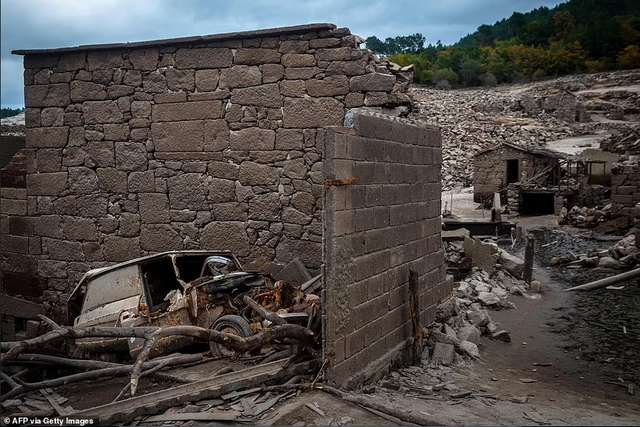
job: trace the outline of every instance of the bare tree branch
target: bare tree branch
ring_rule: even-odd
[[[0,401],[23,394],[34,389],[51,388],[72,383],[94,379],[110,377],[125,374],[129,374],[132,370],[132,365],[125,365],[113,364],[117,366],[107,367],[47,380],[31,383],[24,383],[1,396]],[[172,357],[153,360],[146,363],[145,366],[149,370],[159,365],[163,367],[185,364],[203,360],[202,354],[195,354],[191,355],[181,355]]]
[[[243,296],[243,301],[252,309],[262,318],[267,320],[276,325],[283,325],[287,322],[281,317],[275,313],[269,311],[260,305],[255,301],[247,295]]]

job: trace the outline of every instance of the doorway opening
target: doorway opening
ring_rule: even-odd
[[[507,184],[514,183],[519,181],[519,160],[515,159],[506,160],[506,172]]]

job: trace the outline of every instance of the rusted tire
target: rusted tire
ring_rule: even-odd
[[[248,337],[253,334],[247,321],[243,317],[236,315],[225,315],[217,319],[212,328],[214,330],[221,332],[229,333],[244,337]],[[214,342],[210,342],[210,349],[213,356],[232,356],[236,353],[232,350],[222,345]]]

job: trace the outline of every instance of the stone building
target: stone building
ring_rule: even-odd
[[[388,360],[410,338],[406,284],[410,268],[419,275],[425,323],[430,323],[437,302],[451,293],[445,279],[439,230],[441,145],[438,128],[348,112],[359,107],[396,107],[409,103],[406,91],[411,75],[376,59],[368,50],[359,48],[362,39],[330,24],[310,25],[158,41],[13,52],[25,56],[26,146],[2,172],[0,219],[0,291],[44,302],[48,312],[63,319],[68,293],[87,270],[159,251],[195,248],[232,250],[244,263],[270,261],[286,262],[297,257],[312,271],[329,268],[323,288],[337,297],[325,305],[355,319],[348,326],[329,324],[327,346],[342,374],[351,374],[374,360]],[[368,312],[386,320],[384,328],[365,328],[374,318],[361,317]],[[331,188],[332,178],[353,178],[355,185]],[[348,286],[354,286],[353,296],[342,294]],[[338,128],[349,116],[349,128]],[[364,351],[373,344],[376,351]]]
[[[473,175],[474,201],[478,203],[491,203],[494,193],[498,192],[504,194],[509,184],[518,182],[522,184],[528,182],[543,186],[550,185],[557,185],[560,177],[560,166],[559,159],[564,157],[561,153],[537,147],[526,147],[508,143],[502,143],[501,145],[482,151],[476,154],[473,161],[474,169]]]

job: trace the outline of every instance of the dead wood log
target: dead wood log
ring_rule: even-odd
[[[266,309],[260,305],[255,301],[247,295],[243,296],[243,301],[262,318],[267,320],[276,325],[282,325],[286,324],[286,321],[278,315]]]
[[[253,350],[273,341],[285,338],[290,338],[302,341],[310,341],[314,336],[313,332],[301,326],[292,324],[286,324],[262,331],[254,335],[245,338],[233,334],[216,331],[194,326],[146,327],[93,327],[79,328],[65,327],[49,332],[37,337],[20,341],[0,343],[0,351],[5,352],[0,359],[1,363],[16,359],[19,354],[35,349],[44,345],[63,338],[112,337],[136,337],[146,339],[158,330],[162,330],[158,337],[175,336],[190,336],[206,342],[211,341],[219,343],[241,353]]]
[[[13,378],[9,375],[4,372],[0,371],[0,378],[10,386],[12,390],[14,390],[20,388],[20,384]],[[4,399],[0,399],[0,401],[4,401]]]
[[[148,376],[168,366],[168,360],[163,360],[157,365],[140,373],[140,377]],[[130,390],[131,383],[127,383],[113,400],[112,402],[119,400],[126,392]]]
[[[62,385],[100,378],[106,378],[125,374],[129,374],[132,370],[132,365],[126,365],[114,364],[114,366],[91,370],[86,372],[78,373],[53,379],[30,383],[23,382],[17,387],[6,393],[0,397],[0,401],[21,395],[32,390],[57,387]],[[158,359],[150,361],[145,364],[145,368],[152,368],[159,365],[164,365],[161,367],[174,366],[194,362],[202,359],[202,354],[194,354],[192,355],[182,355],[168,358]]]
[[[145,346],[138,356],[131,372],[131,392],[134,396],[137,386],[139,377],[144,365],[150,354],[152,349],[161,338],[172,336],[189,336],[205,342],[216,342],[241,353],[259,348],[274,341],[289,338],[305,343],[311,343],[314,336],[313,332],[302,326],[291,324],[285,324],[276,326],[245,338],[234,334],[226,333],[194,326],[142,327],[91,327],[83,328],[61,327],[38,337],[17,342],[10,342],[0,343],[1,351],[7,351],[0,359],[2,363],[14,359],[22,352],[34,349],[57,340],[64,338],[109,337],[137,337],[145,339]]]
[[[566,289],[565,288],[565,292],[574,291],[589,291],[605,287],[640,276],[640,267],[632,270],[612,276],[605,278],[581,285],[576,286]]]
[[[51,319],[44,315],[40,314],[37,315],[39,316],[36,316],[52,328],[50,329],[56,330],[54,329],[59,329],[61,326]]]
[[[52,365],[58,367],[64,367],[82,369],[102,369],[106,368],[127,366],[131,367],[132,365],[93,360],[74,359],[44,354],[32,354],[28,353],[18,355],[16,359],[5,362],[5,364],[17,365],[32,364],[37,364]],[[152,374],[155,378],[183,383],[187,383],[191,381],[179,377],[175,377],[161,372],[153,372]],[[205,355],[201,355],[202,357],[190,362],[182,364],[183,365],[194,363],[200,363],[203,359]],[[176,356],[177,354],[165,356],[167,358]]]
[[[212,341],[220,343],[240,353],[257,349],[276,340],[287,338],[291,338],[306,343],[310,343],[314,336],[313,332],[306,328],[299,325],[289,324],[278,325],[271,329],[267,329],[245,338],[234,334],[225,333],[195,326],[178,326],[158,328],[151,333],[145,336],[146,341],[143,349],[138,356],[133,368],[131,378],[131,394],[134,395],[137,387],[138,379],[144,363],[150,355],[152,349],[159,340],[164,337],[176,335],[190,336],[205,341]]]

